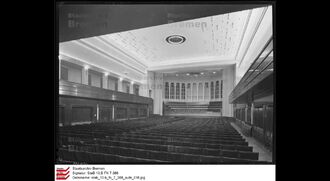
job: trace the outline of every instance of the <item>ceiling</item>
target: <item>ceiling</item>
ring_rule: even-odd
[[[238,11],[260,7],[264,7],[266,2],[264,4],[258,3],[254,4],[248,3],[250,4],[226,4],[226,2],[219,2],[215,4],[204,3],[178,4],[128,4],[129,2],[112,3],[90,4],[81,4],[66,2],[57,3],[59,42],[63,42],[96,36],[142,28],[175,22],[188,20]]]
[[[251,10],[246,10],[233,13],[202,18],[163,25],[152,27],[100,36],[108,41],[114,42],[119,47],[130,52],[140,60],[151,66],[160,62],[197,59],[200,58],[209,58],[216,57],[220,60],[234,59],[244,32],[245,25],[248,21],[249,14],[251,13]],[[184,37],[187,39],[181,44],[169,44],[165,39],[172,35],[179,35]]]
[[[167,73],[187,72],[192,71],[210,71],[219,70],[240,62],[237,58],[238,54],[245,51],[250,47],[248,46],[249,39],[253,39],[253,34],[258,28],[258,21],[263,18],[263,12],[267,7],[257,8],[201,18],[150,27],[86,38],[60,43],[60,54],[88,62],[119,74],[123,72],[128,72],[128,77],[134,79],[142,76],[148,71],[157,71]],[[165,39],[172,35],[179,35],[185,38],[184,42],[180,44],[170,44]],[[118,63],[118,68],[113,65]]]

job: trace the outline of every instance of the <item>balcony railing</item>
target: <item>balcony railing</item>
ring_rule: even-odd
[[[77,83],[67,81],[63,80],[59,80],[59,95],[62,96],[70,96],[88,98],[116,101],[135,103],[146,104],[151,104],[154,102],[151,98],[139,96],[132,94],[125,93],[106,89],[95,87]]]
[[[235,100],[246,92],[261,81],[273,73],[273,39],[271,38],[267,43],[263,49],[259,54],[246,72],[243,77],[231,93],[229,97],[229,100],[232,104]]]

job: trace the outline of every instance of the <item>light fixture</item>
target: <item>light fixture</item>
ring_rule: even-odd
[[[106,72],[105,71],[104,75],[107,76],[110,74]]]
[[[178,74],[175,75],[178,76]]]
[[[191,74],[188,73],[185,75],[189,76]]]
[[[88,70],[89,68],[88,64],[87,66],[86,64],[84,67],[85,70]]]
[[[180,35],[173,35],[169,36],[165,39],[167,43],[172,44],[180,44],[184,42],[185,42],[186,38]]]
[[[121,77],[118,79],[121,81],[123,81],[123,78]]]
[[[214,75],[216,72],[213,72]]]
[[[134,82],[134,81],[132,81],[131,83],[133,86]]]
[[[204,75],[203,71],[202,73],[201,71],[201,75]]]

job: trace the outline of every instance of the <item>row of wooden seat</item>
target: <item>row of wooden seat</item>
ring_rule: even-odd
[[[144,163],[148,162],[153,163],[167,163],[166,161],[162,161],[154,159],[144,159],[132,157],[116,155],[92,152],[78,151],[69,151],[68,149],[60,148],[58,152],[59,154],[61,164],[62,163],[73,163],[73,164],[77,163],[82,164],[80,163],[93,164],[101,164],[108,163],[106,164],[113,163]]]
[[[65,142],[65,144],[70,144],[70,142],[76,142],[88,140],[92,140],[97,143],[100,142],[100,143],[104,142],[113,141],[136,144],[145,144],[160,145],[179,146],[194,147],[199,148],[220,149],[229,150],[248,151],[252,151],[253,148],[249,146],[245,145],[241,145],[215,144],[202,142],[188,141],[182,141],[180,140],[178,141],[170,139],[147,139],[132,137],[109,137],[105,139],[96,138],[86,135],[85,136],[73,134],[61,134],[60,138],[66,138],[64,139],[59,139],[64,142],[63,143]]]
[[[173,141],[171,142],[178,141],[182,141],[200,143],[219,144],[236,145],[240,145],[244,146],[245,144],[247,147],[248,143],[244,140],[238,140],[218,139],[205,138],[195,137],[181,137],[178,135],[169,136],[167,135],[157,135],[145,134],[147,135],[139,134],[141,135],[135,134],[125,134],[121,135],[118,135],[114,137],[117,138],[136,138],[149,139],[164,140]]]
[[[183,120],[175,122],[173,124],[159,125],[154,127],[150,130],[147,131],[155,131],[159,132],[159,131],[163,132],[172,133],[181,132],[193,134],[198,133],[199,135],[206,134],[206,135],[211,134],[235,135],[239,135],[239,134],[235,129],[230,126],[232,125],[224,124],[213,124],[207,125],[206,123],[200,124],[203,122],[199,122],[187,120]]]
[[[181,133],[177,134],[173,133],[166,133],[160,132],[162,133],[152,132],[128,132],[130,133],[125,133],[118,135],[121,136],[126,136],[150,138],[156,138],[161,139],[170,137],[171,138],[176,138],[181,139],[179,138],[186,139],[204,140],[211,141],[221,141],[244,142],[245,140],[240,136],[234,136],[232,137],[227,135],[223,136],[224,135],[212,136],[208,136],[202,135],[204,136],[185,134]],[[81,134],[85,134],[101,138],[103,137],[105,138],[106,137],[115,136],[116,134],[109,132],[111,133],[102,132],[98,132],[78,131],[63,131],[60,133],[68,133]]]
[[[229,123],[220,119],[214,118],[209,118],[209,120],[192,118],[187,118],[179,122],[175,122],[174,124],[170,125],[166,125],[167,128],[170,128],[171,126],[175,128],[176,124],[177,125],[180,125],[180,127],[176,127],[180,129],[184,127],[190,127],[192,126],[197,128],[201,130],[206,128],[211,129],[209,128],[220,127],[224,127],[229,129],[233,129],[232,128]]]
[[[256,153],[248,151],[241,151],[233,150],[217,149],[203,148],[183,146],[167,145],[152,144],[140,143],[128,142],[108,140],[104,141],[96,140],[86,140],[82,142],[72,142],[68,144],[85,147],[86,146],[90,146],[95,148],[102,147],[129,149],[141,149],[149,151],[156,151],[174,153],[180,153],[197,155],[212,156],[220,156],[238,158],[249,159],[254,160],[258,160],[258,153]],[[95,150],[93,151],[97,151],[99,150]],[[110,150],[108,151],[112,151],[114,150]],[[111,153],[113,152],[108,152]]]
[[[82,133],[70,133],[76,135],[83,138],[89,138],[91,137],[96,138],[107,139],[112,138],[122,140],[128,139],[132,139],[151,140],[149,141],[158,140],[163,141],[165,140],[169,142],[188,142],[199,143],[216,144],[233,145],[248,146],[248,144],[246,141],[242,141],[222,140],[214,140],[195,138],[175,137],[165,137],[167,136],[161,137],[157,137],[138,135],[132,135],[126,134],[114,136],[107,136],[94,134]],[[66,135],[71,134],[69,133],[62,133],[62,135]]]
[[[223,140],[240,141],[244,141],[244,137],[243,139],[240,135],[232,135],[234,136],[220,134],[208,135],[203,135],[187,133],[177,132],[179,133],[175,133],[159,132],[153,131],[147,132],[149,131],[146,131],[142,132],[135,132],[123,133],[123,135],[137,135],[135,136],[141,135],[150,136],[150,137],[154,136],[155,137],[159,136],[164,137],[164,136],[169,137],[177,137],[192,138],[196,138],[214,140]]]
[[[68,151],[74,154],[75,152],[84,153],[93,153],[111,155],[123,157],[128,157],[143,160],[150,160],[148,161],[154,160],[173,163],[177,162],[182,163],[241,163],[247,163],[256,162],[257,160],[248,159],[240,158],[234,158],[222,156],[211,156],[183,153],[179,153],[159,151],[141,149],[129,148],[115,146],[93,145],[87,145],[83,146],[79,145],[81,146],[76,146],[71,148],[67,148]],[[76,160],[83,162],[87,161],[87,155],[85,155],[85,158],[80,157],[76,157],[75,161]],[[106,163],[116,163],[116,159],[111,161]],[[69,160],[70,159],[62,158],[65,160]],[[94,163],[92,162],[86,162],[89,163]]]
[[[150,130],[146,131],[137,131],[125,132],[121,134],[123,135],[127,135],[146,136],[155,137],[159,136],[164,137],[174,137],[195,138],[206,139],[213,140],[211,139],[221,140],[244,141],[244,140],[241,135],[234,135],[214,134],[210,134],[210,135],[194,133],[189,133],[177,132],[179,133],[173,132],[167,132],[159,131]],[[67,133],[86,134],[93,135],[103,137],[116,135],[116,133],[114,133],[110,130],[109,132],[99,131],[90,131],[78,130],[74,130],[68,131],[70,130],[67,130],[59,132],[62,133]]]
[[[253,151],[246,141],[229,123],[218,118],[198,119],[181,119],[166,118],[171,121],[166,121],[159,119],[152,123],[152,118],[147,121],[135,121],[136,126],[135,130],[132,125],[126,127],[126,123],[121,125],[112,126],[111,124],[73,127],[60,130],[60,146],[65,149],[65,153],[70,152],[71,157],[73,154],[84,155],[86,158],[77,157],[63,158],[64,161],[77,161],[84,162],[85,159],[87,163],[99,163],[97,161],[88,162],[93,155],[98,154],[117,156],[121,158],[112,159],[112,162],[124,162],[123,158],[129,158],[130,162],[149,162],[147,161],[155,162],[160,161],[169,162],[192,163],[253,163],[258,162],[259,154]],[[100,163],[109,163],[106,160]]]
[[[113,122],[106,122],[90,124],[67,126],[61,127],[60,131],[70,130],[69,131],[75,130],[92,131],[121,132],[129,131],[137,129],[145,128],[159,124],[165,123],[169,123],[182,119],[182,118],[167,117],[163,118],[161,117],[158,117],[154,118],[140,119],[132,120],[128,120]]]

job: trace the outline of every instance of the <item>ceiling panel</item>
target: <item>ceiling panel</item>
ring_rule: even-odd
[[[266,6],[266,4],[218,4],[170,4],[125,4],[125,2],[120,2],[120,4],[111,3],[93,4],[88,4],[78,3],[73,4],[68,2],[58,2],[57,7],[58,19],[59,41],[62,42],[102,35],[141,28],[188,20],[233,12],[260,7]]]
[[[266,8],[262,7],[261,8],[251,9],[224,14],[189,20],[162,25],[109,34],[60,43],[60,52],[77,57],[84,60],[89,63],[93,63],[95,61],[99,61],[99,65],[104,64],[106,69],[110,69],[110,64],[116,62],[126,68],[125,70],[114,68],[117,72],[132,72],[132,78],[137,74],[139,78],[148,71],[166,72],[171,73],[178,72],[195,71],[218,70],[230,65],[240,62],[240,60],[236,59],[237,52],[244,52],[249,46],[242,48],[241,44],[243,40],[252,38],[251,32],[259,28],[255,25],[251,26],[251,23],[262,17],[260,13],[255,16],[251,16]],[[172,38],[172,44],[167,41],[169,37],[174,35],[183,36],[182,43],[175,44],[175,38]],[[96,55],[103,58],[96,60]],[[170,16],[174,19],[174,14]]]
[[[152,27],[117,33],[101,36],[120,47],[132,53],[141,60],[148,62],[158,62],[193,58],[198,57],[220,57],[233,59],[238,48],[239,44],[244,32],[244,26],[248,19],[248,15],[252,10],[246,10],[233,13],[202,18]],[[185,41],[181,44],[169,44],[165,39],[172,35],[179,35],[185,37]]]

